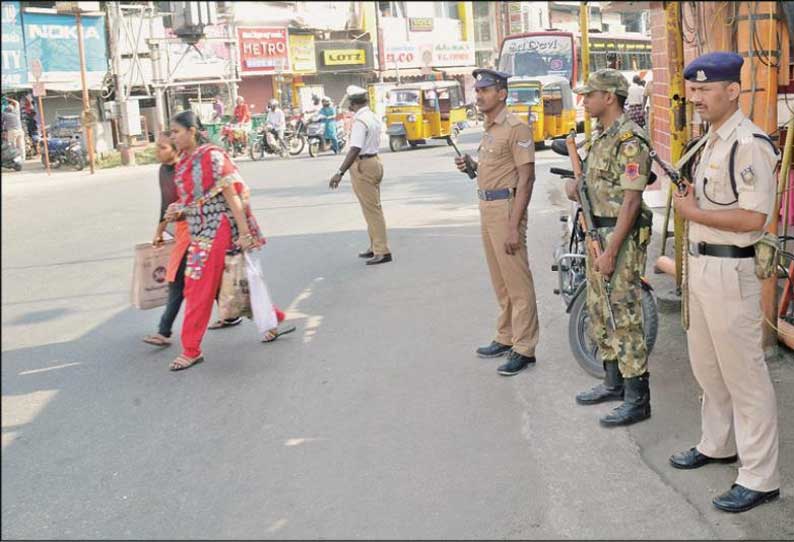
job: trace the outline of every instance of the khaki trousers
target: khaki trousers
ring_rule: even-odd
[[[367,226],[370,239],[370,248],[374,254],[381,255],[390,253],[387,243],[386,227],[380,199],[380,186],[383,176],[383,167],[379,157],[373,157],[362,159],[357,159],[350,168],[352,188],[359,201]]]
[[[762,341],[761,281],[755,276],[753,258],[732,259],[704,256],[688,256],[690,326],[687,337],[692,371],[703,391],[702,408],[702,438],[696,448],[708,457],[723,458],[738,453],[741,462],[736,483],[755,491],[771,491],[779,488],[777,407],[775,393],[765,362]]]
[[[480,201],[481,227],[483,243],[492,283],[501,311],[497,321],[497,334],[495,340],[502,344],[513,346],[514,351],[525,356],[533,357],[539,338],[539,328],[533,278],[529,265],[526,240],[527,226],[527,218],[525,214],[519,228],[520,249],[512,255],[506,254],[504,246],[508,232],[510,212],[512,212],[513,198],[504,200]]]

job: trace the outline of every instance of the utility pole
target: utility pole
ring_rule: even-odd
[[[582,2],[580,6],[580,30],[581,49],[582,82],[586,83],[589,73],[589,7],[587,2]],[[585,110],[584,125],[585,138],[589,141],[591,137],[591,121],[590,116]]]
[[[121,44],[123,16],[119,2],[108,2],[108,16],[110,24],[110,43],[112,51],[113,67],[115,82],[115,101],[119,111],[119,148],[122,164],[134,166],[135,162],[134,152],[132,152],[129,131],[129,113],[127,105],[128,94],[121,68]]]
[[[384,82],[384,76],[385,58],[383,36],[383,29],[381,23],[380,9],[378,3],[375,3],[375,15],[376,21],[377,43],[378,59],[379,77],[380,84]]]
[[[153,88],[155,96],[155,129],[158,134],[165,130],[165,106],[162,83],[163,84],[160,51],[160,47],[154,36],[155,30],[154,19],[160,14],[156,14],[153,2],[150,2],[149,35],[148,45],[149,47]]]
[[[95,174],[95,158],[93,136],[93,128],[94,116],[91,111],[89,96],[86,78],[86,65],[84,45],[84,39],[81,15],[79,11],[75,13],[81,74],[83,105],[83,111],[82,120],[86,137],[86,142],[89,159],[90,173]]]

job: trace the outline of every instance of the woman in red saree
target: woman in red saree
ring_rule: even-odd
[[[180,200],[169,213],[182,212],[186,219],[190,234],[186,265],[184,294],[186,307],[181,336],[183,351],[170,365],[170,370],[181,370],[203,361],[201,342],[211,316],[213,304],[221,283],[226,253],[238,248],[244,251],[256,249],[266,243],[248,204],[248,190],[236,167],[226,153],[216,145],[207,142],[200,132],[201,123],[192,111],[185,111],[174,117],[171,128],[174,140],[182,155],[176,167],[174,179]],[[262,339],[268,343],[279,336],[278,330],[273,328]],[[276,308],[279,323],[285,318],[284,314]]]

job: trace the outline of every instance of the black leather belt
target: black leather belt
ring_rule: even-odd
[[[698,256],[703,255],[722,258],[749,258],[755,256],[755,250],[754,246],[740,247],[732,245],[725,245],[709,244],[702,242],[689,244],[689,253],[694,256]]]
[[[491,201],[496,200],[509,199],[514,193],[515,189],[511,188],[503,188],[505,189],[493,190],[477,190],[478,197],[484,201]]]
[[[379,156],[376,154],[360,154],[359,153],[358,158],[363,159],[375,157]]]
[[[605,217],[593,216],[594,227],[598,228],[615,227],[617,223],[617,217]]]

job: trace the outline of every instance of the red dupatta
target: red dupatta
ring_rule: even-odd
[[[266,241],[250,209],[248,188],[240,176],[238,170],[225,151],[213,144],[209,143],[198,146],[191,154],[183,155],[176,167],[174,179],[181,203],[185,206],[184,211],[190,234],[190,240],[185,275],[195,280],[199,279],[220,226],[222,218],[225,214],[232,228],[232,241],[236,242],[238,238],[237,225],[222,193],[224,187],[233,186],[242,201],[250,232],[258,246],[264,245]]]

